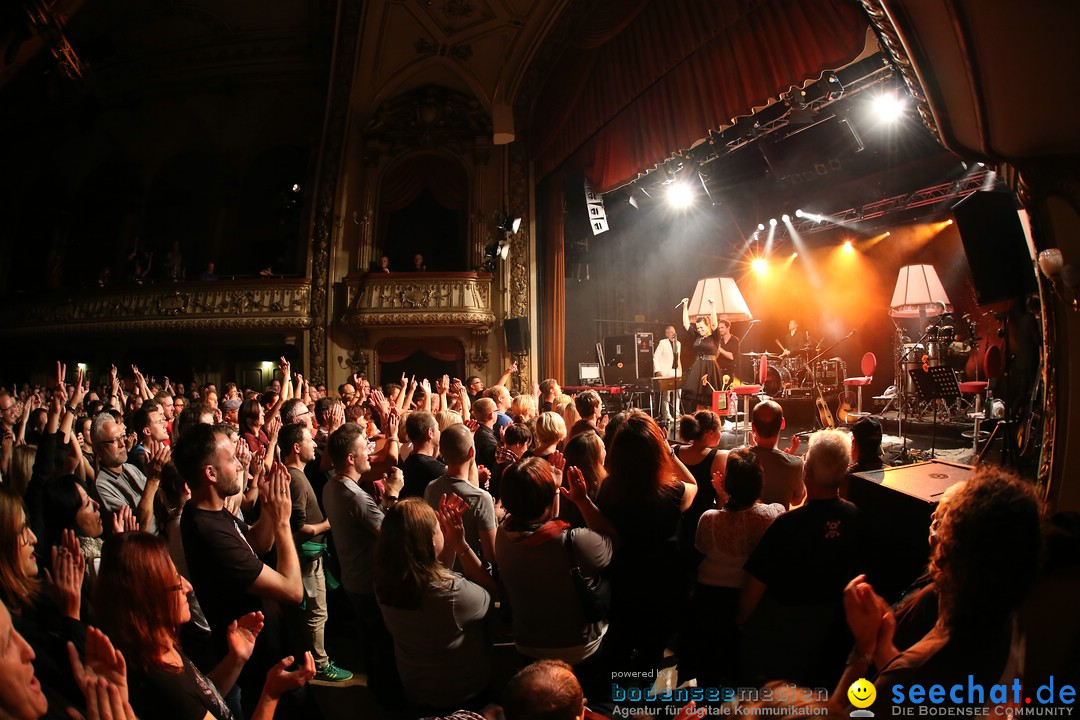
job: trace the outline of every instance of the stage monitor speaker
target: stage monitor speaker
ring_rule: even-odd
[[[1038,291],[1033,263],[1012,193],[996,191],[978,191],[957,203],[952,209],[971,273],[978,305],[982,306],[1027,295]]]
[[[932,514],[945,491],[954,484],[968,479],[973,473],[973,467],[937,460],[856,473],[851,478],[846,497],[859,508],[863,526],[867,531],[871,562],[868,572],[876,589],[891,602],[925,570],[929,557],[928,533]]]
[[[530,339],[529,317],[525,316],[519,317],[506,318],[504,322],[505,338],[508,351],[510,355],[529,355]]]
[[[635,334],[635,349],[636,377],[639,379],[651,379],[653,374],[652,362],[653,348],[653,333],[640,332]]]

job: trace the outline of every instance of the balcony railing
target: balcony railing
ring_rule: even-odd
[[[1,333],[12,335],[29,335],[70,331],[125,331],[275,329],[300,330],[310,327],[310,281],[306,279],[257,279],[144,285],[69,292],[51,290],[32,295],[11,297],[0,305]]]
[[[417,327],[458,327],[490,329],[495,323],[491,296],[492,276],[483,272],[431,273],[371,273],[348,277],[343,283],[345,294],[345,310],[340,317],[340,322],[344,327],[359,328],[376,328],[402,326]]]

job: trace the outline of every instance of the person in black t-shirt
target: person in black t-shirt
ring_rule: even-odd
[[[258,485],[262,512],[259,521],[250,527],[232,515],[224,505],[224,499],[238,494],[244,486],[244,469],[236,455],[236,446],[224,431],[215,426],[197,425],[187,431],[174,448],[173,461],[192,494],[181,515],[181,535],[193,585],[210,625],[215,653],[218,658],[225,656],[227,628],[235,618],[263,609],[262,599],[267,598],[286,605],[297,605],[304,599],[301,571],[290,527],[292,505],[289,490],[290,475],[284,465],[277,462]],[[256,647],[255,656],[237,685],[251,697],[261,684],[263,675],[281,657],[276,647],[277,637],[271,626]],[[268,552],[276,547],[277,569],[264,564],[257,555]]]
[[[414,411],[409,414],[405,421],[405,429],[413,448],[409,455],[401,465],[405,484],[401,494],[402,498],[412,496],[422,497],[425,489],[430,482],[446,473],[446,465],[436,459],[440,435],[437,421],[432,413],[424,411]]]
[[[839,497],[838,490],[851,460],[847,434],[834,430],[823,430],[812,435],[804,461],[804,480],[807,490],[806,504],[775,519],[744,566],[747,574],[740,601],[739,623],[745,623],[743,670],[745,679],[785,679],[807,686],[831,685],[842,669],[844,657],[851,645],[843,614],[843,590],[849,580],[860,572],[863,535],[857,507]]]

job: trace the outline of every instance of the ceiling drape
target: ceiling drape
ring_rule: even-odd
[[[540,179],[565,163],[583,169],[593,188],[603,193],[630,181],[642,172],[705,136],[708,129],[728,124],[730,119],[764,103],[788,87],[849,62],[862,52],[868,21],[860,7],[845,0],[656,0],[645,4],[623,0],[607,0],[590,17],[584,41],[567,49],[549,74],[550,83],[536,100],[532,117],[530,149]],[[603,33],[603,22],[618,32]]]

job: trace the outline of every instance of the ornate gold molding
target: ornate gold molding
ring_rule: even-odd
[[[461,327],[482,328],[486,334],[496,321],[491,306],[491,277],[485,274],[473,273],[451,273],[445,274],[423,273],[419,274],[370,274],[345,281],[348,309],[339,322],[342,326],[350,329],[368,327]]]
[[[306,280],[259,280],[135,287],[111,290],[89,291],[35,300],[29,299],[7,303],[0,314],[3,319],[4,333],[12,335],[32,335],[70,331],[109,331],[142,332],[168,330],[305,329],[311,327],[310,307],[310,282]]]

